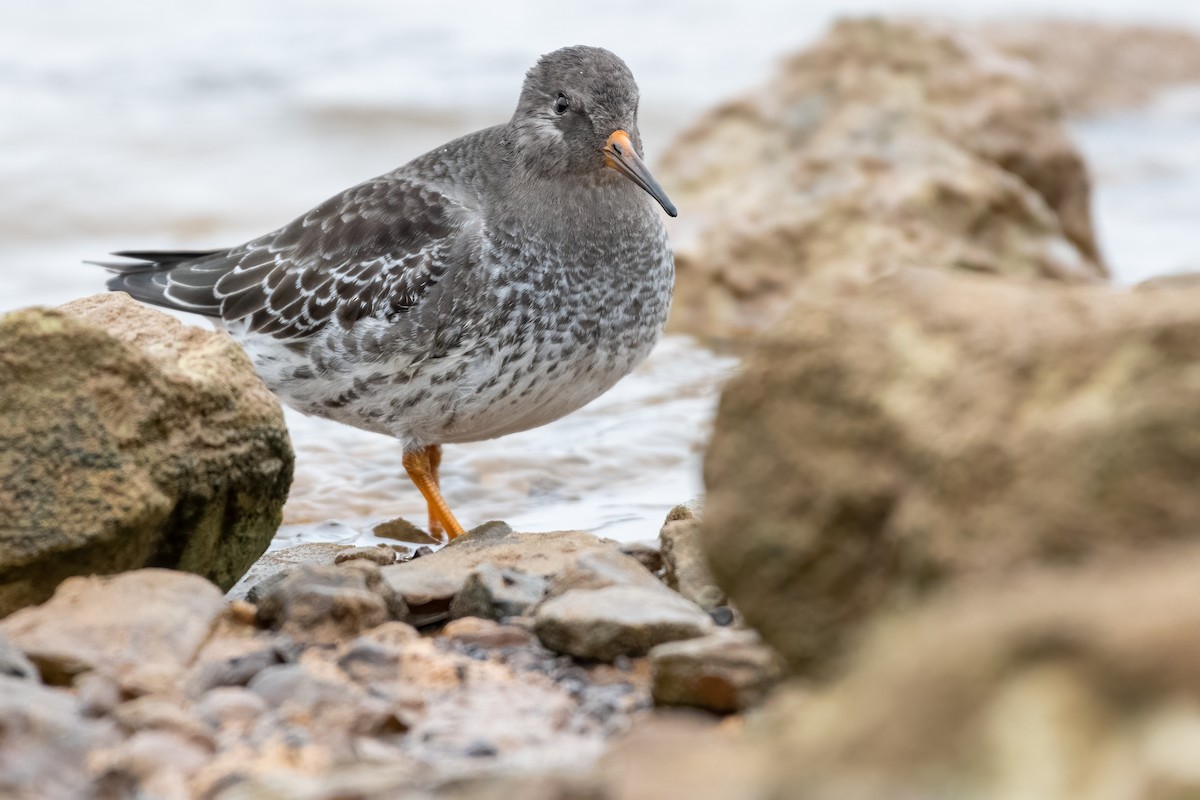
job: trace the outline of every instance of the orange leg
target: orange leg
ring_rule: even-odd
[[[440,492],[439,485],[438,469],[441,459],[441,446],[431,445],[423,450],[414,452],[406,452],[403,457],[403,464],[410,478],[426,499],[429,511],[429,523],[430,533],[436,536],[446,532],[451,540],[465,532],[454,516]]]

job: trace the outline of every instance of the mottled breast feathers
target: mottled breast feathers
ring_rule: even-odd
[[[232,321],[245,320],[249,330],[288,340],[309,336],[332,323],[346,329],[362,318],[390,319],[409,310],[451,270],[466,268],[479,255],[470,248],[478,237],[462,235],[464,230],[481,225],[477,214],[429,186],[394,174],[371,180],[335,196],[287,226],[231,250],[216,253],[161,274],[168,282],[164,296],[173,302]]]

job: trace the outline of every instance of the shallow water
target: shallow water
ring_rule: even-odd
[[[726,2],[619,2],[603,6],[540,2],[501,5],[477,0],[456,4],[452,17],[437,5],[365,0],[334,4],[305,0],[214,1],[204,4],[60,0],[55,3],[7,3],[0,32],[0,311],[32,304],[55,304],[101,290],[104,275],[79,263],[115,249],[230,245],[287,221],[334,192],[399,164],[448,138],[507,118],[524,71],[539,53],[579,40],[610,47],[629,61],[642,87],[642,130],[651,163],[675,132],[706,107],[766,78],[775,60],[817,36],[837,14],[868,12],[959,14],[950,1],[908,2],[742,0],[733,16]],[[719,386],[736,365],[679,337],[668,337],[646,365],[593,405],[553,425],[499,440],[447,448],[443,489],[465,525],[500,517],[528,531],[581,526],[623,539],[652,538],[667,509],[700,493],[699,464]],[[1200,91],[1177,91],[1149,109],[1074,126],[1097,178],[1095,207],[1101,244],[1122,282],[1200,267],[1200,147]],[[398,447],[389,439],[288,413],[299,464],[280,540],[355,540],[371,521],[400,515],[423,523],[424,505],[403,474]],[[1187,0],[1080,0],[1054,4],[1056,14],[1200,25],[1200,5]],[[1044,11],[1044,3],[989,0],[973,4],[970,16]]]

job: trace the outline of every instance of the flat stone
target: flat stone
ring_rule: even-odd
[[[384,546],[364,546],[351,548],[337,554],[334,559],[334,564],[341,564],[347,561],[362,559],[383,566],[395,563],[398,553],[390,547]]]
[[[581,658],[610,661],[621,655],[634,656],[643,655],[656,645],[666,642],[700,637],[715,629],[715,625],[709,616],[688,600],[660,586],[656,588],[634,585],[615,585],[597,589],[576,589],[547,600],[537,611],[535,630],[542,643],[551,650]]]
[[[535,641],[535,636],[531,631],[523,627],[499,623],[493,620],[474,617],[465,617],[449,621],[441,632],[443,637],[465,644],[491,649],[528,646]]]
[[[650,589],[662,589],[662,582],[637,559],[613,549],[601,549],[580,554],[553,577],[548,596],[554,597],[572,590],[589,590],[621,585],[640,586]]]
[[[114,676],[150,666],[166,674],[177,674],[190,663],[225,608],[221,590],[204,578],[179,571],[147,569],[104,577],[75,577],[62,582],[50,600],[39,606],[22,609],[0,622],[0,635],[6,636],[38,666],[45,682],[60,685],[69,683],[74,676],[95,669]]]
[[[503,523],[493,522],[479,527],[456,539],[440,550],[417,559],[383,568],[384,578],[404,599],[415,614],[444,614],[448,612],[451,600],[462,588],[472,573],[486,562],[498,569],[515,568],[527,574],[546,578],[562,571],[583,552],[615,548],[615,544],[604,541],[592,534],[579,531],[568,531],[545,533],[517,533]]]
[[[740,711],[758,704],[784,675],[784,663],[780,656],[764,644],[754,631],[722,629],[702,638],[667,643],[656,646],[649,654],[653,677],[652,691],[655,702],[661,705],[692,706],[720,713]]]
[[[484,563],[469,574],[461,589],[455,596],[450,605],[450,618],[475,617],[493,620],[522,615],[542,600],[548,588],[548,582],[543,576],[529,574],[516,568],[500,568],[490,563]]]

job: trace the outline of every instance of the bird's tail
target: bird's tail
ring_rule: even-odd
[[[199,251],[118,251],[111,255],[130,260],[115,262],[89,261],[85,262],[103,267],[115,274],[106,283],[111,291],[125,291],[135,299],[158,306],[210,316],[220,316],[220,303],[214,292],[216,282],[230,268],[224,256],[228,249]]]

